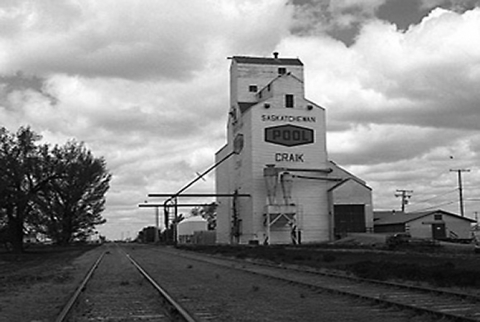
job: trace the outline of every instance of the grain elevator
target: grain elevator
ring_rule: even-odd
[[[216,170],[216,192],[227,196],[217,198],[217,243],[228,244],[287,244],[325,242],[351,232],[368,232],[373,230],[373,220],[371,190],[364,182],[328,159],[326,144],[326,117],[324,108],[305,98],[304,73],[303,63],[297,58],[280,58],[277,52],[271,57],[252,57],[238,56],[230,57],[230,106],[228,111],[227,144],[216,153],[216,160],[219,164]]]

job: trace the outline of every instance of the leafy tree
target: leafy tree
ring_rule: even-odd
[[[196,207],[191,210],[191,214],[194,216],[200,216],[205,219],[207,220],[208,230],[215,230],[216,226],[216,210],[218,206],[217,202],[213,202],[209,204],[206,204],[200,207]]]
[[[0,239],[4,242],[8,241],[14,252],[23,252],[23,239],[25,231],[34,229],[38,232],[42,232],[55,239],[56,243],[65,244],[75,240],[81,240],[94,232],[94,226],[106,222],[101,216],[105,203],[105,194],[108,189],[111,176],[106,169],[106,161],[102,158],[96,158],[82,144],[72,141],[63,146],[56,146],[52,149],[48,144],[39,144],[40,136],[27,127],[22,127],[15,133],[10,133],[6,128],[0,128]]]
[[[101,215],[104,209],[106,192],[109,188],[109,182],[111,177],[106,168],[106,161],[102,158],[95,158],[91,152],[81,143],[71,141],[63,146],[56,146],[51,153],[60,165],[59,170],[63,171],[64,176],[50,182],[49,189],[42,191],[39,198],[39,209],[43,216],[38,225],[50,237],[58,244],[67,244],[75,240],[84,240],[94,232],[95,226],[107,222]]]
[[[49,183],[60,175],[60,174],[54,170],[59,168],[52,162],[48,149],[48,145],[41,145],[37,144],[41,137],[35,133],[28,127],[22,127],[14,134],[10,133],[4,128],[0,128],[0,215],[5,223],[8,230],[8,235],[14,252],[23,252],[23,239],[25,226],[25,222],[30,219],[32,212],[32,207],[39,192],[46,187]]]

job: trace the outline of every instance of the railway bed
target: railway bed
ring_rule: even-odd
[[[237,264],[232,267],[289,283],[294,283],[309,288],[360,298],[378,303],[433,315],[439,318],[448,319],[456,321],[480,321],[480,297],[469,294],[397,283],[359,278],[343,274],[327,273],[312,269],[287,266],[281,266],[255,261],[249,261],[229,259]],[[218,265],[224,265],[231,266],[232,264],[217,256],[204,257],[191,252],[187,253],[177,253],[182,256],[187,256],[193,259],[212,262]]]
[[[108,249],[100,255],[58,316],[56,322],[70,321],[75,322],[98,321],[182,321],[192,322],[196,320],[170,297],[168,293],[151,278],[136,262],[116,245],[107,245]]]
[[[320,273],[314,270],[272,265],[178,250],[170,247],[128,244],[120,247],[111,245],[101,264],[92,274],[92,281],[81,287],[72,312],[65,321],[169,321],[169,310],[162,309],[166,304],[160,302],[158,294],[164,292],[194,321],[370,321],[446,321],[480,321],[480,299],[474,296],[448,293],[418,288]],[[164,290],[159,291],[151,282]]]

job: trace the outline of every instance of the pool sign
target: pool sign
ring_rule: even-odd
[[[314,142],[314,131],[311,129],[289,124],[290,125],[284,125],[265,128],[265,142],[291,147],[292,146],[297,146],[301,145],[310,144]]]

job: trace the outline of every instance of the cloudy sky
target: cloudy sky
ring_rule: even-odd
[[[113,176],[104,215],[108,223],[98,230],[111,239],[134,237],[141,228],[154,224],[154,210],[136,207],[151,193],[174,193],[213,164],[215,152],[224,145],[228,107],[229,55],[270,56],[275,50],[283,57],[299,57],[305,65],[306,97],[326,108],[329,158],[366,181],[373,190],[375,210],[400,209],[400,198],[395,197],[396,190],[414,190],[407,211],[441,209],[459,213],[457,173],[449,169],[470,169],[462,173],[466,216],[473,218],[480,205],[480,0],[174,0],[20,0],[2,0],[0,4],[0,125],[14,132],[22,125],[29,125],[49,142],[62,144],[72,138],[85,142],[95,155],[104,157]],[[214,174],[192,188],[189,192],[214,192]]]

